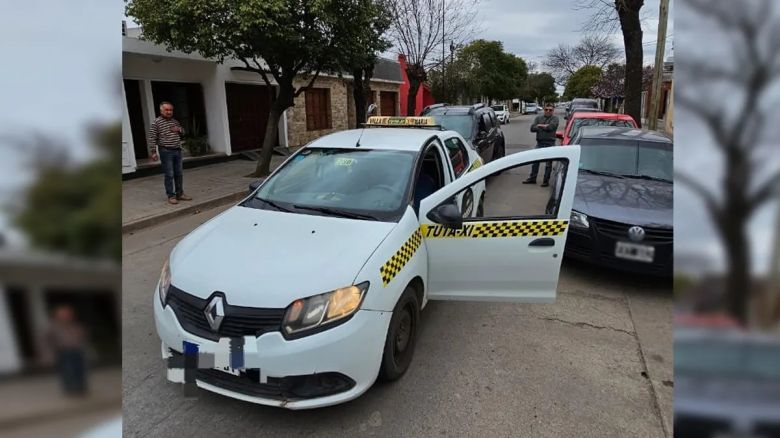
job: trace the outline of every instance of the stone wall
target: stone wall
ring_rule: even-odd
[[[352,96],[352,88],[348,79],[321,77],[315,81],[314,88],[328,88],[330,92],[330,103],[331,129],[307,131],[306,116],[305,91],[296,97],[294,107],[287,110],[288,136],[289,146],[293,147],[302,146],[319,137],[340,130],[351,129],[355,124],[354,100]],[[374,101],[381,109],[380,91],[391,91],[396,93],[396,114],[399,114],[399,105],[400,99],[399,92],[400,84],[372,81],[371,86],[374,97]],[[294,84],[296,88],[308,84],[303,80],[296,80]]]

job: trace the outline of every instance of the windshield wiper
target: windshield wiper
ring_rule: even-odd
[[[579,169],[581,170],[592,174],[619,178],[623,178],[626,176],[617,174],[607,172],[591,170],[592,169]]]
[[[283,207],[276,203],[272,201],[268,200],[258,197],[254,198],[257,199],[265,203],[270,205],[280,211],[287,212],[292,212],[291,210]]]
[[[297,205],[293,204],[292,206],[297,209],[301,209],[315,211],[331,215],[343,217],[348,218],[359,219],[378,220],[378,218],[374,216],[356,213],[334,208],[326,207],[314,207]]]
[[[672,181],[668,179],[646,175],[635,175],[628,174],[624,175],[621,175],[628,178],[640,179],[651,180],[656,181],[667,182],[671,183]]]

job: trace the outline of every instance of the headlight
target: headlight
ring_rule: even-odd
[[[572,211],[570,221],[572,228],[582,228],[586,229],[589,228],[588,216],[582,213],[576,211]]]
[[[294,301],[287,309],[282,325],[285,336],[295,336],[311,330],[331,324],[348,317],[359,309],[369,285],[368,281],[360,284],[337,289],[333,291]]]
[[[169,261],[166,261],[162,269],[158,287],[158,291],[162,306],[165,307],[166,303],[167,292],[171,282],[171,278],[169,265]]]

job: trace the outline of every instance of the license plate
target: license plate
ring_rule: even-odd
[[[647,263],[652,263],[654,259],[654,254],[655,248],[652,246],[643,245],[625,242],[617,242],[615,249],[615,257],[636,261],[639,261]]]

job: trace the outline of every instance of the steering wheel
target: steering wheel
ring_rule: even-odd
[[[370,188],[369,190],[380,189],[393,194],[394,195],[398,195],[399,193],[397,189],[392,186],[385,184],[378,184],[380,185],[375,185]]]

